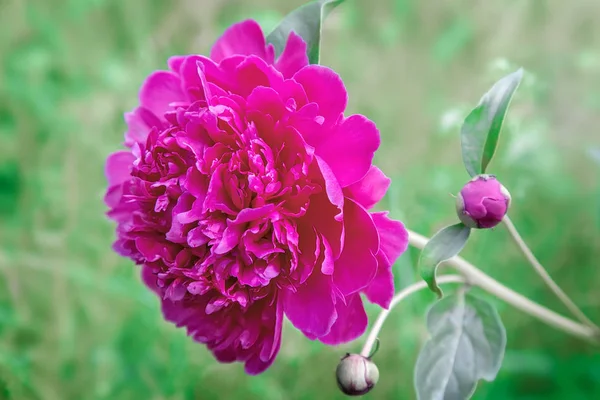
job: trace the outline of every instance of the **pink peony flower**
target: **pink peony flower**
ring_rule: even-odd
[[[370,301],[387,308],[394,292],[391,265],[407,246],[407,234],[401,222],[390,220],[384,212],[368,212],[384,195],[391,181],[371,162],[381,140],[374,123],[361,115],[343,116],[348,96],[339,75],[322,65],[308,65],[305,42],[292,32],[280,57],[275,61],[273,46],[267,44],[258,23],[247,21],[231,26],[215,44],[209,58],[199,55],[179,56],[168,59],[169,71],[156,71],[147,78],[140,91],[140,106],[124,116],[129,127],[124,139],[128,149],[111,154],[105,167],[109,185],[105,200],[110,209],[108,215],[118,223],[114,250],[142,265],[142,278],[160,297],[165,318],[186,330],[197,341],[205,344],[220,362],[243,361],[248,374],[259,374],[271,365],[279,349],[284,315],[309,338],[331,345],[353,340],[366,330],[367,320],[360,293],[364,293]]]

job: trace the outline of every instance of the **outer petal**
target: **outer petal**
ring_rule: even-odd
[[[387,309],[394,294],[394,283],[392,271],[392,265],[396,260],[406,249],[408,245],[408,233],[401,222],[389,219],[386,212],[380,212],[378,213],[373,213],[372,216],[378,231],[380,239],[380,249],[377,255],[378,267],[377,273],[372,281],[367,288],[363,290],[367,297],[371,302],[379,305]]]
[[[379,212],[371,214],[378,231],[380,239],[380,251],[384,253],[390,262],[393,264],[396,260],[408,247],[408,233],[403,224],[399,221],[389,219],[386,212]]]
[[[378,267],[377,273],[367,288],[363,290],[369,301],[382,307],[387,309],[389,306],[395,292],[394,285],[394,279],[392,271],[392,265],[382,251],[377,255]]]
[[[365,208],[370,209],[382,199],[390,186],[391,180],[378,168],[372,165],[371,167],[365,176],[360,180],[344,189],[344,193],[349,197],[355,200]]]
[[[298,71],[309,64],[308,56],[306,52],[307,47],[306,44],[301,37],[294,32],[291,32],[289,36],[284,50],[275,64],[276,69],[280,71],[286,79],[290,78]]]
[[[142,107],[139,107],[132,112],[125,114],[124,118],[127,124],[128,129],[125,135],[125,143],[128,147],[132,147],[136,143],[145,143],[149,133],[153,127],[161,127],[162,123],[160,119],[148,110]]]
[[[139,97],[141,106],[147,109],[159,118],[163,118],[164,112],[171,110],[170,103],[186,101],[186,97],[181,87],[181,82],[179,78],[175,73],[168,71],[156,71],[149,76],[144,83],[140,91]]]
[[[310,277],[304,284],[297,288],[296,292],[288,291],[284,292],[283,297],[285,314],[295,327],[310,337],[321,337],[328,334],[337,317],[334,301],[334,297],[331,276],[323,275],[319,270],[315,269]]]
[[[256,375],[263,372],[273,363],[280,348],[281,342],[283,318],[283,302],[278,298],[274,306],[275,310],[273,333],[269,338],[270,340],[265,340],[260,353],[254,355],[246,361],[245,368],[246,373],[252,375]]]
[[[107,178],[109,186],[119,185],[131,178],[131,171],[133,162],[135,158],[131,152],[127,151],[118,151],[113,153],[108,157],[105,168],[105,174]]]
[[[342,187],[346,187],[362,179],[367,173],[371,166],[374,154],[380,144],[380,139],[379,132],[374,123],[361,115],[353,115],[343,121],[325,138],[316,146],[315,153],[321,157],[328,163]]]
[[[347,94],[343,82],[337,73],[326,67],[319,65],[308,65],[297,72],[292,78],[303,86],[309,101],[319,104],[319,113],[324,117],[326,126],[335,123],[346,108],[347,100]],[[321,140],[326,138],[315,138],[316,141]],[[309,144],[316,145],[312,143],[309,140]]]
[[[362,301],[359,294],[355,294],[346,298],[346,305],[340,301],[336,305],[336,309],[338,316],[328,335],[318,339],[327,345],[335,345],[351,341],[362,335],[365,331],[368,324],[368,319]]]
[[[256,55],[266,60],[267,59],[266,44],[264,35],[260,26],[255,20],[246,20],[235,24],[228,28],[223,34],[215,43],[211,49],[210,56],[216,63],[228,57],[235,55]]]
[[[379,239],[375,225],[368,212],[355,202],[349,199],[346,199],[344,210],[345,218],[345,237],[344,248],[339,258],[335,263],[334,278],[334,283],[344,296],[355,293],[368,286],[374,277],[377,271],[377,262],[375,255],[379,248]]]
[[[174,72],[179,73],[181,67],[183,63],[188,56],[171,56],[168,60],[168,65],[170,70]]]

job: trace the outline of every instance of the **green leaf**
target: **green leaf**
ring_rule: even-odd
[[[441,297],[443,293],[436,282],[436,271],[439,264],[457,255],[464,247],[468,239],[471,229],[467,227],[462,223],[458,223],[444,228],[437,232],[428,242],[422,250],[418,263],[419,273],[428,285],[430,289]]]
[[[463,162],[467,171],[472,177],[484,173],[495,152],[504,119],[511,100],[523,76],[523,69],[521,68],[498,81],[481,99],[478,105],[466,118],[461,129],[461,143]]]
[[[479,379],[491,381],[495,378],[501,366],[506,346],[506,334],[505,329],[496,310],[491,304],[484,300],[461,291],[439,301],[430,308],[427,317],[427,326],[431,336],[422,349],[416,362],[414,381],[418,399],[429,400],[459,400],[471,398]]]
[[[323,22],[329,13],[345,0],[318,0],[306,4],[296,9],[287,15],[273,31],[267,36],[266,41],[274,45],[277,58],[282,53],[288,38],[289,34],[293,31],[300,36],[307,43],[307,55],[311,64],[318,64],[320,55],[320,43],[322,26]]]

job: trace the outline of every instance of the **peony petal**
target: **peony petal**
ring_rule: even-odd
[[[273,87],[277,87],[282,85],[283,77],[279,72],[260,58],[255,56],[248,56],[241,62],[237,66],[234,72],[236,80],[236,87],[234,92],[243,97],[247,97],[257,86]]]
[[[321,272],[326,275],[332,275],[335,269],[335,259],[333,255],[333,252],[330,245],[326,238],[327,237],[322,236],[323,250],[324,258],[321,267]]]
[[[258,111],[263,115],[270,115],[274,121],[280,120],[286,112],[285,105],[276,91],[271,88],[262,86],[258,86],[251,92],[247,99],[247,111]]]
[[[246,208],[240,211],[233,222],[233,223],[237,224],[241,224],[256,220],[261,220],[266,218],[275,210],[275,206],[272,204],[267,204],[263,206],[255,208]]]
[[[140,91],[139,97],[141,106],[147,109],[159,118],[163,118],[164,113],[172,109],[170,105],[172,103],[186,101],[186,97],[181,86],[181,81],[177,74],[169,71],[156,71],[149,76],[144,83]]]
[[[336,219],[340,221],[342,212],[344,205],[344,196],[343,191],[333,172],[328,164],[321,158],[317,156],[316,159],[325,182],[325,186],[327,195],[330,202],[334,205],[340,209],[340,213]]]
[[[267,57],[265,37],[259,24],[253,20],[246,20],[235,24],[228,28],[223,34],[215,43],[212,48],[210,54],[210,58],[216,62],[220,62],[226,58],[235,55],[256,55],[266,60]]]
[[[370,209],[384,197],[391,183],[391,179],[386,176],[380,169],[372,165],[371,167],[365,176],[357,182],[345,188],[344,189],[344,194],[356,201],[366,209]]]
[[[363,290],[369,301],[386,309],[388,308],[395,292],[394,285],[394,279],[392,271],[392,265],[382,251],[376,256],[378,263],[378,268],[375,276],[367,288]]]
[[[168,59],[167,63],[169,67],[170,70],[176,73],[179,73],[183,63],[188,57],[189,56],[172,56]]]
[[[309,64],[308,56],[306,50],[307,46],[301,37],[292,31],[289,36],[285,48],[275,64],[276,69],[280,71],[286,79],[291,77],[298,71]]]
[[[333,258],[338,258],[344,245],[344,226],[341,217],[340,209],[332,204],[324,193],[320,193],[310,197],[310,205],[304,217],[299,222],[300,225],[307,224],[312,230],[313,226],[319,234],[326,238],[333,254]]]
[[[337,318],[330,331],[326,336],[318,338],[320,341],[328,345],[336,345],[354,340],[362,335],[366,330],[368,323],[368,319],[361,298],[359,294],[354,294],[346,298],[346,304],[340,301],[336,304]]]
[[[132,112],[125,113],[124,118],[127,125],[128,129],[125,135],[125,145],[132,148],[135,143],[145,143],[150,132],[154,127],[161,128],[162,124],[161,120],[150,111],[142,107],[139,107]]]
[[[132,153],[128,151],[118,151],[111,154],[107,159],[105,167],[105,173],[109,187],[116,185],[120,185],[131,178],[132,165],[135,159]]]
[[[221,164],[215,170],[211,177],[204,203],[204,208],[211,211],[216,211],[218,210],[230,215],[234,215],[238,213],[234,211],[235,206],[226,190],[226,185],[229,183],[224,179],[224,175],[227,169],[227,164]]]
[[[294,292],[289,290],[284,292],[283,297],[284,310],[286,315],[295,327],[305,334],[314,337],[321,337],[327,335],[336,319],[337,315],[335,308],[331,276],[323,275],[320,271],[315,269],[309,279]]]
[[[367,173],[371,166],[374,154],[380,143],[380,139],[379,132],[374,123],[361,115],[353,115],[344,120],[325,138],[315,147],[315,153],[326,161],[335,175],[340,185],[344,188],[362,179]]]
[[[344,296],[355,293],[368,286],[374,277],[377,271],[377,262],[375,255],[379,248],[379,239],[375,225],[369,213],[357,203],[350,199],[346,199],[344,210],[345,234],[344,248],[340,256],[335,263],[335,270],[333,276],[335,286],[339,289]]]
[[[324,117],[326,125],[334,124],[342,114],[346,107],[347,101],[347,94],[343,82],[337,73],[326,67],[319,65],[308,65],[297,72],[292,78],[303,86],[309,101],[319,104],[319,114]]]
[[[257,356],[253,355],[250,359],[246,361],[245,368],[246,373],[252,375],[256,375],[265,371],[274,361],[280,348],[281,342],[283,319],[283,302],[278,298],[276,301],[275,307],[269,307],[269,309],[274,309],[274,321],[273,334],[269,338],[270,340],[264,342],[262,350]]]
[[[141,276],[142,280],[146,285],[149,288],[155,293],[160,295],[160,290],[157,285],[157,277],[155,273],[152,268],[146,265],[143,265],[141,271]]]
[[[386,212],[378,212],[376,213],[372,213],[371,215],[379,233],[380,241],[380,251],[384,253],[391,264],[395,263],[396,259],[408,248],[408,233],[403,224],[399,221],[389,219]]]

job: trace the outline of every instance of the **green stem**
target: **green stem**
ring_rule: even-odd
[[[584,324],[600,332],[600,329],[585,315],[552,278],[547,271],[536,258],[518,232],[515,226],[508,216],[504,216],[503,222],[507,228],[512,238],[535,271],[556,296],[567,308],[572,314]]]
[[[449,275],[442,275],[437,280],[439,284],[464,282],[482,289],[520,310],[534,317],[547,324],[567,333],[595,344],[600,343],[600,336],[595,328],[577,322],[563,316],[533,301],[498,282],[481,271],[473,265],[460,257],[455,256],[444,263],[459,272],[461,276]],[[371,330],[360,354],[368,358],[384,323],[391,310],[409,295],[427,287],[426,282],[420,281],[398,292],[391,301],[390,307],[386,310],[382,310]],[[429,239],[419,234],[409,230],[409,244],[422,250]]]

